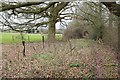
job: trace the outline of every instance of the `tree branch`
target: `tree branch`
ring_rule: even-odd
[[[14,10],[19,13],[23,13],[30,14],[31,13],[38,14],[42,13],[42,12],[47,10],[49,8],[57,2],[52,2],[54,3],[49,3],[48,6],[44,7],[46,8],[41,8],[34,10]]]
[[[112,13],[119,17],[120,17],[120,5],[115,3],[116,2],[102,2],[110,11]]]
[[[28,2],[26,3],[19,3],[16,5],[11,5],[3,3],[2,4],[2,9],[0,9],[0,12],[3,11],[14,9],[18,8],[23,7],[34,5],[38,5],[43,3],[45,2]]]

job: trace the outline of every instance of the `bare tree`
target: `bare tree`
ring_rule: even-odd
[[[48,25],[48,37],[49,41],[54,41],[55,39],[55,29],[56,31],[55,24],[58,22],[62,22],[66,17],[70,18],[71,17],[69,13],[69,15],[63,12],[65,12],[65,10],[66,10],[72,7],[71,5],[67,5],[71,2],[28,2],[24,3],[18,2],[11,2],[13,3],[7,2],[9,3],[2,3],[1,12],[5,15],[1,15],[2,19],[1,21],[0,21],[3,25],[8,26],[13,30],[21,32],[25,31],[29,31],[29,29],[33,29],[31,28],[36,27],[36,29],[42,25]],[[14,20],[19,20],[19,22],[17,21]],[[62,14],[63,13],[64,13],[64,15]]]

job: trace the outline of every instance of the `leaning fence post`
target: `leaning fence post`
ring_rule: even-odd
[[[42,34],[42,44],[43,42],[42,46],[44,49],[44,36]]]
[[[25,42],[26,41],[22,40],[23,50],[23,56],[25,57],[26,56],[25,53]]]

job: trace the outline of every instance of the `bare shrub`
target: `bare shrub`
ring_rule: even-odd
[[[83,31],[80,27],[70,27],[66,29],[63,34],[63,39],[65,40],[72,39],[76,39],[83,38],[83,33],[82,35]]]

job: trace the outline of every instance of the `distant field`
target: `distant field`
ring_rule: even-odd
[[[22,38],[20,34],[21,33],[0,33],[0,37],[1,35],[0,39],[0,43],[17,43],[21,42]],[[25,41],[30,42],[35,42],[42,41],[42,35],[40,34],[23,34],[24,38]],[[58,40],[62,39],[62,35],[60,34],[56,34],[56,39]],[[43,34],[45,38],[46,41],[47,39],[47,34]]]

